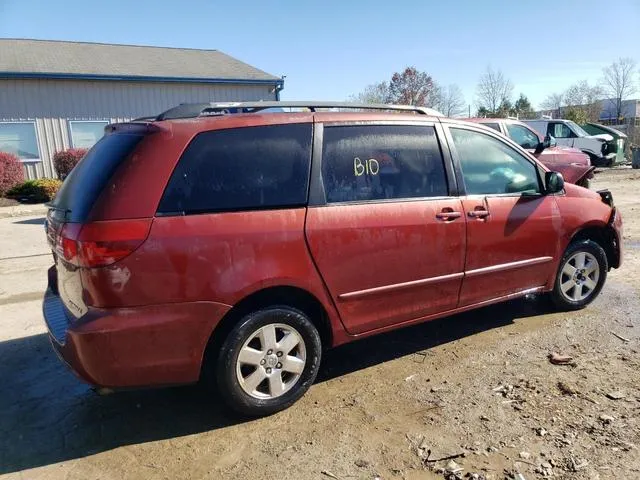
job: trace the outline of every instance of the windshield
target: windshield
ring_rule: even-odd
[[[574,122],[569,120],[565,120],[566,124],[580,137],[590,136],[589,135],[585,130]]]

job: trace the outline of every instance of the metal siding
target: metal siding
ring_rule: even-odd
[[[24,163],[25,177],[31,179],[55,176],[53,157],[54,153],[71,147],[68,120],[109,120],[113,122],[127,121],[136,117],[152,115],[182,103],[194,102],[275,100],[275,93],[270,93],[270,85],[150,83],[136,82],[33,79],[0,79],[0,121],[35,121],[40,152],[41,162]]]
[[[275,93],[270,92],[271,87],[263,85],[152,83],[117,81],[48,80],[40,79],[0,79],[0,117],[34,117],[38,118],[75,117],[83,117],[88,116],[106,118],[119,116],[131,117],[155,114],[184,102],[275,100]]]

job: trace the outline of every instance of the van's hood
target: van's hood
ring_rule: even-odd
[[[613,140],[613,136],[608,134],[600,134],[596,135],[591,135],[587,138],[593,138],[600,139],[606,142],[612,141]]]

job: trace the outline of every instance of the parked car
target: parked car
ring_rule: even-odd
[[[469,121],[482,124],[499,132],[508,137],[530,153],[551,170],[561,173],[566,181],[588,188],[595,168],[591,166],[589,156],[574,148],[557,146],[555,139],[550,136],[544,138],[537,131],[520,121],[512,119],[488,118],[470,118]]]
[[[610,152],[607,143],[614,139],[609,134],[590,135],[574,122],[570,120],[556,119],[537,119],[523,121],[543,135],[549,135],[555,138],[558,145],[568,146],[577,148],[589,155],[592,165],[599,166],[611,166],[616,156],[615,150]]]
[[[607,142],[609,152],[615,152],[615,156],[614,163],[618,164],[625,162],[625,151],[627,139],[627,135],[619,130],[611,127],[595,123],[588,123],[580,126],[589,134],[594,135],[607,134],[613,136],[612,140]]]
[[[212,383],[231,408],[248,415],[267,415],[292,405],[312,385],[318,371],[323,349],[375,334],[534,293],[546,292],[560,309],[582,309],[599,295],[609,270],[621,264],[622,219],[608,191],[595,192],[567,183],[508,138],[481,125],[442,117],[432,110],[415,107],[356,105],[357,109],[398,109],[408,113],[345,111],[351,104],[259,102],[243,104],[181,105],[151,120],[109,125],[104,136],[73,169],[50,205],[45,228],[54,257],[42,308],[53,346],[65,363],[90,384],[111,389],[201,382]],[[308,105],[307,113],[260,113],[264,108]],[[222,113],[232,105],[241,113]],[[332,106],[342,111],[317,111]]]

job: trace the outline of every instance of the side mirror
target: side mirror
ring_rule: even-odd
[[[551,171],[553,172],[545,172],[545,181],[546,193],[551,194],[559,193],[563,190],[564,186],[564,179],[561,173]]]
[[[538,143],[538,144],[534,152],[535,156],[536,155],[540,154],[543,150],[547,148],[554,147],[557,145],[555,138],[547,134],[545,137],[543,142]]]

